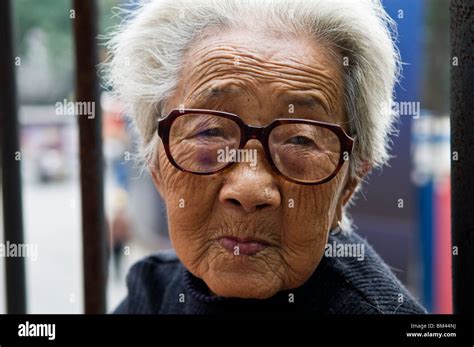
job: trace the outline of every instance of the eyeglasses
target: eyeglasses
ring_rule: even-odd
[[[256,126],[248,125],[237,115],[230,113],[212,110],[196,109],[174,109],[165,118],[158,120],[157,129],[158,135],[162,139],[167,157],[173,166],[182,171],[200,175],[206,175],[213,174],[226,169],[236,162],[239,154],[243,153],[246,143],[251,139],[259,140],[263,146],[267,161],[276,172],[292,182],[308,185],[315,185],[325,183],[335,177],[352,152],[355,139],[351,137],[338,125],[312,120],[285,118],[276,119],[267,126]],[[222,155],[231,153],[226,157]]]

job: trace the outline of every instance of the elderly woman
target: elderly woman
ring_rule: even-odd
[[[166,203],[170,236],[175,253],[157,253],[135,264],[127,277],[128,295],[117,309],[116,313],[203,313],[259,311],[307,311],[319,313],[423,313],[424,309],[416,302],[369,245],[353,232],[345,210],[363,178],[373,168],[382,166],[388,160],[388,140],[396,115],[387,112],[398,73],[399,57],[390,33],[392,23],[378,0],[158,0],[142,5],[111,38],[109,46],[113,55],[108,65],[110,82],[122,99],[129,104],[142,142],[141,153],[157,189]]]

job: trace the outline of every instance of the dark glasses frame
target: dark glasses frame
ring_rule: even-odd
[[[243,149],[248,141],[252,139],[257,139],[262,144],[267,160],[275,172],[292,182],[305,185],[316,185],[326,183],[336,176],[344,164],[344,152],[349,156],[352,152],[354,143],[356,139],[349,136],[340,125],[333,124],[312,120],[288,118],[282,118],[276,119],[266,126],[254,126],[246,124],[238,115],[226,112],[202,109],[174,109],[169,112],[167,116],[157,121],[157,133],[162,140],[167,157],[171,164],[180,171],[187,172],[199,175],[211,175],[229,168],[236,163],[232,162],[217,170],[209,172],[197,172],[185,169],[179,166],[174,159],[170,151],[169,142],[171,127],[176,119],[184,115],[197,113],[221,117],[235,122],[240,127],[240,143],[238,149]],[[309,182],[297,180],[287,176],[281,172],[273,162],[268,144],[269,135],[274,128],[285,124],[304,124],[315,125],[332,131],[338,138],[340,142],[340,157],[337,166],[332,174],[322,180]]]

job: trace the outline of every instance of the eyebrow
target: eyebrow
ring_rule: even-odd
[[[314,95],[309,93],[301,94],[290,93],[288,94],[284,94],[281,98],[282,102],[288,105],[292,105],[296,106],[305,107],[316,109],[316,108],[321,107],[327,112],[326,106],[318,97]]]
[[[228,84],[222,86],[214,85],[204,89],[198,92],[193,98],[202,102],[207,102],[210,100],[225,96],[232,95],[240,95],[244,94],[244,90],[232,84]]]
[[[290,105],[308,108],[315,110],[320,110],[321,108],[328,114],[328,110],[325,104],[317,96],[310,92],[298,91],[290,91],[286,93],[282,91],[281,95],[277,95],[282,104],[285,104],[287,108]],[[226,84],[222,85],[213,85],[198,92],[193,98],[201,103],[206,103],[212,100],[231,95],[241,95],[245,93],[245,90],[234,84]]]

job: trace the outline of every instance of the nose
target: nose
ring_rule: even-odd
[[[219,193],[219,202],[229,207],[238,209],[246,213],[252,213],[257,211],[266,209],[270,210],[275,209],[280,206],[281,200],[281,196],[272,169],[266,161],[263,154],[263,150],[258,149],[257,152],[257,165],[253,167],[247,163],[235,163],[231,169],[225,172],[225,176],[224,183]]]

